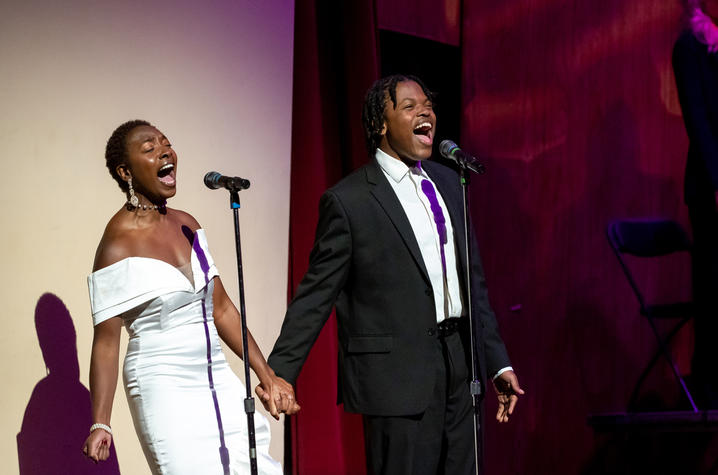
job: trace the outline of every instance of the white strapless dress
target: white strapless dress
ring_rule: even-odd
[[[123,370],[124,385],[135,428],[152,472],[159,474],[239,474],[250,473],[248,450],[247,420],[243,405],[246,394],[244,386],[229,367],[220,346],[220,341],[213,319],[213,279],[218,273],[208,249],[204,231],[200,229],[195,233],[191,257],[193,283],[179,270],[166,262],[152,258],[130,257],[92,273],[88,278],[88,282],[94,325],[115,316],[121,316],[130,337]],[[282,467],[268,455],[270,435],[268,423],[263,415],[255,413],[256,444],[259,473],[282,475]]]

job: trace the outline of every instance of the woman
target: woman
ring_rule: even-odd
[[[93,272],[88,279],[94,324],[90,379],[94,424],[82,450],[96,462],[108,458],[111,439],[110,418],[117,377],[120,333],[123,322],[130,336],[123,372],[124,384],[135,427],[152,473],[180,474],[249,473],[246,417],[242,402],[245,396],[243,385],[230,369],[220,347],[220,338],[238,355],[242,354],[240,315],[226,294],[208,249],[204,232],[194,218],[187,213],[166,207],[166,200],[175,195],[177,157],[167,138],[148,122],[136,120],[123,124],[114,131],[106,146],[106,162],[110,173],[128,197],[128,201],[110,220],[96,252]],[[299,410],[291,385],[274,374],[248,331],[249,363],[259,379],[257,393],[265,406],[276,419],[281,411],[291,415]],[[259,473],[282,474],[281,466],[268,456],[269,428],[264,416],[255,413]]]
[[[716,211],[718,200],[718,53],[718,30],[713,19],[718,16],[718,0],[686,0],[685,14],[687,27],[677,40],[673,52],[673,67],[685,125],[690,140],[685,173],[685,200],[688,207],[693,233],[693,294],[696,307],[694,353],[692,363],[692,377],[699,408],[718,408],[718,374],[715,369],[718,364],[718,271],[718,215]]]

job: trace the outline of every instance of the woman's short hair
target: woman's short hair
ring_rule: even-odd
[[[127,137],[132,130],[139,126],[151,126],[150,123],[144,120],[131,120],[122,124],[114,130],[107,142],[105,153],[106,165],[113,179],[117,182],[119,186],[124,192],[128,192],[128,184],[119,175],[116,170],[118,166],[126,163],[128,158],[127,143]]]

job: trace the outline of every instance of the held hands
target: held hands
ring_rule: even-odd
[[[112,438],[111,434],[102,429],[96,429],[90,433],[90,434],[86,440],[82,450],[85,455],[96,463],[107,460],[110,454],[110,449]]]
[[[509,418],[512,414],[518,399],[518,395],[523,395],[524,391],[520,388],[517,377],[513,371],[509,370],[501,374],[493,381],[495,390],[496,390],[499,404],[496,419],[500,423],[508,422]]]
[[[279,376],[272,375],[265,381],[260,382],[260,384],[256,386],[255,391],[264,407],[275,419],[279,420],[280,413],[284,413],[290,415],[297,413],[301,408],[296,401],[296,397],[292,385]]]

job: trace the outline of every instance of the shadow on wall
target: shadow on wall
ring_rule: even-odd
[[[21,429],[17,436],[19,469],[20,475],[57,473],[78,474],[120,474],[114,444],[111,448],[109,460],[96,465],[85,457],[81,449],[92,421],[90,392],[80,382],[75,329],[69,312],[60,298],[50,293],[44,293],[38,301],[35,312],[35,323],[39,342],[47,370],[47,376],[38,382],[32,393],[23,418]]]

